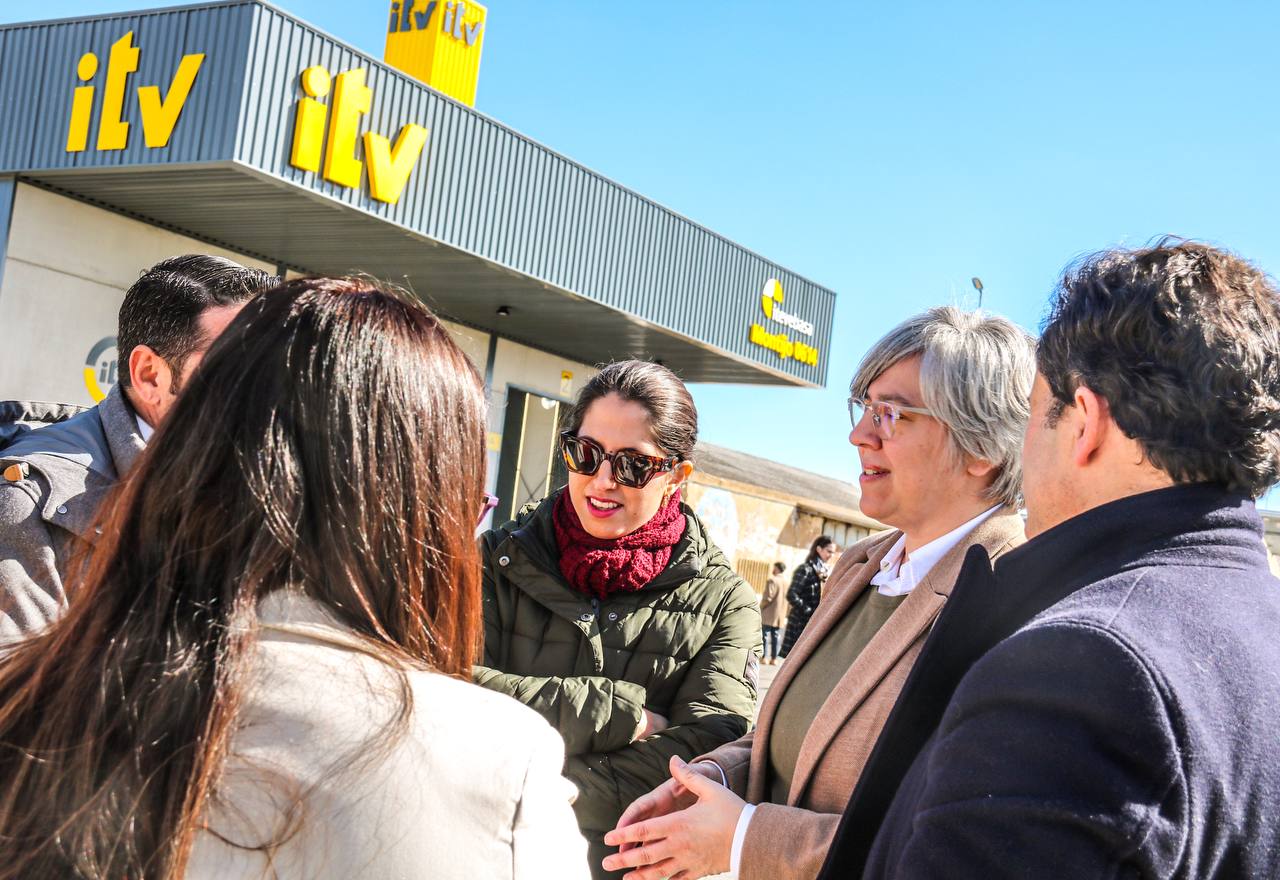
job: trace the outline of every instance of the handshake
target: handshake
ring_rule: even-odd
[[[604,840],[607,845],[619,847],[619,852],[606,858],[602,867],[611,871],[630,869],[626,880],[652,880],[680,876],[695,878],[730,871],[731,852],[736,829],[746,803],[721,783],[725,776],[719,766],[709,761],[701,761],[691,764],[674,755],[670,760],[671,779],[634,801],[621,816],[615,829],[606,834]]]

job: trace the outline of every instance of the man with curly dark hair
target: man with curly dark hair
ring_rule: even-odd
[[[1280,779],[1274,753],[1280,706],[1280,582],[1269,571],[1255,499],[1280,478],[1280,295],[1265,274],[1229,252],[1192,242],[1164,240],[1150,248],[1099,253],[1070,268],[1058,287],[1042,335],[1023,460],[1029,541],[992,565],[976,547],[903,691],[841,824],[822,877],[1109,877],[1148,878],[1280,877]]]

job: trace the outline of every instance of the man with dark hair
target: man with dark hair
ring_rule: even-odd
[[[0,452],[0,641],[42,629],[65,608],[67,600],[63,580],[69,555],[80,540],[93,541],[90,525],[101,501],[114,483],[129,470],[151,434],[166,415],[179,392],[213,342],[249,298],[277,283],[273,276],[213,255],[186,255],[166,259],[145,272],[126,293],[119,313],[118,348],[121,364],[119,383],[99,405],[73,416],[61,407],[51,419],[50,410],[11,401],[4,406],[0,438],[12,439]],[[22,423],[43,418],[58,422],[29,430]]]
[[[1029,542],[994,563],[975,548],[880,738],[844,817],[821,877],[1111,877],[1142,878],[1280,877],[1280,782],[1274,751],[1280,703],[1280,583],[1269,571],[1255,499],[1280,478],[1280,295],[1261,271],[1229,253],[1196,243],[1166,241],[1146,250],[1103,252],[1065,274],[1042,334],[1023,459]]]

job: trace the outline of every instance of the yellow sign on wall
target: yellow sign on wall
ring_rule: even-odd
[[[819,353],[816,348],[797,339],[792,340],[786,332],[772,333],[760,324],[754,323],[750,326],[749,339],[751,343],[773,351],[783,360],[791,359],[814,366],[818,364]],[[784,311],[781,307],[784,297],[782,283],[776,279],[768,279],[761,294],[762,311],[769,320],[783,325],[805,335],[812,336],[814,329],[812,323]]]
[[[391,0],[384,59],[386,63],[469,106],[474,106],[487,12],[486,6],[467,0]]]
[[[410,174],[416,165],[428,138],[428,129],[412,122],[403,126],[393,146],[386,136],[372,132],[358,133],[359,121],[372,107],[372,91],[365,83],[365,69],[354,69],[331,77],[329,71],[318,65],[303,70],[299,81],[304,95],[298,102],[289,164],[302,170],[321,172],[326,180],[351,188],[358,188],[367,165],[370,195],[375,199],[392,204],[397,203]],[[358,141],[363,141],[364,162],[355,154]],[[332,109],[324,102],[332,90]],[[328,135],[325,139],[326,119],[328,123]]]
[[[129,77],[137,72],[140,62],[141,48],[133,44],[134,31],[129,31],[113,43],[110,49],[101,101],[102,107],[96,142],[96,150],[122,150],[127,146],[130,124],[123,118]],[[146,146],[153,149],[167,146],[205,58],[203,53],[184,55],[164,95],[156,85],[140,86],[136,91]],[[99,58],[91,51],[81,56],[76,67],[78,79],[86,85],[75,87],[66,143],[66,152],[83,152],[87,147],[96,88],[94,81],[100,66]]]

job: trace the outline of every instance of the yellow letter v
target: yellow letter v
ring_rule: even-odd
[[[180,114],[187,99],[203,60],[205,54],[192,54],[183,56],[163,103],[157,86],[139,87],[138,96],[146,145],[150,148],[167,146]]]
[[[419,157],[428,136],[428,129],[415,124],[405,124],[402,129],[393,150],[387,137],[370,132],[365,133],[363,137],[371,195],[376,199],[393,204],[397,202],[411,172]]]

